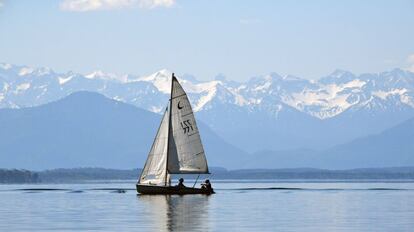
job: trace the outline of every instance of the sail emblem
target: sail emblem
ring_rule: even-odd
[[[181,126],[184,131],[184,134],[186,134],[186,133],[194,130],[192,125],[189,119],[187,120],[186,120],[182,122],[181,121]]]
[[[182,109],[183,107],[184,106],[180,106],[180,100],[177,105],[178,109]]]

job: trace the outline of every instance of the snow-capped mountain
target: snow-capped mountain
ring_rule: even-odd
[[[251,132],[257,128],[258,137],[264,133],[267,137],[257,144],[251,143],[255,148],[245,147],[246,150],[257,149],[277,148],[306,147],[319,148],[318,141],[322,139],[328,141],[334,139],[327,146],[346,141],[355,137],[370,134],[394,125],[414,115],[414,73],[398,69],[376,74],[363,74],[358,76],[346,71],[338,70],[329,75],[318,80],[308,80],[288,75],[283,77],[275,73],[256,77],[242,83],[227,80],[221,77],[211,81],[198,81],[190,75],[178,76],[179,81],[190,96],[194,109],[206,123],[220,135],[234,144],[244,147],[250,136],[246,135],[241,141],[239,127]],[[0,108],[15,108],[36,106],[60,99],[74,92],[84,90],[98,92],[110,98],[132,104],[156,113],[161,113],[167,104],[171,79],[171,70],[162,70],[147,76],[109,74],[99,71],[84,75],[71,72],[65,73],[57,73],[48,68],[36,68],[1,63],[0,68]],[[332,138],[328,132],[339,128],[344,131],[342,135]],[[352,128],[349,123],[344,123],[344,119],[356,124],[358,128]],[[318,130],[321,136],[314,136],[314,130]],[[274,142],[288,139],[290,142]]]
[[[231,104],[251,110],[259,108],[266,109],[275,116],[284,104],[312,116],[322,119],[331,118],[353,107],[385,107],[386,102],[390,101],[397,105],[414,107],[414,73],[397,69],[387,72],[356,76],[349,72],[338,70],[316,82],[287,75],[283,77],[275,73],[253,78],[245,83],[230,82],[224,79],[202,82],[192,79],[178,78],[185,89],[190,95],[195,111],[200,111],[211,108],[218,102],[222,104]],[[154,112],[161,112],[164,106],[170,90],[171,72],[164,69],[148,76],[118,75],[97,71],[84,75],[69,72],[65,74],[56,73],[48,68],[36,68],[0,63],[0,108],[6,108],[27,107],[34,106],[57,100],[64,96],[76,91],[87,90],[99,92],[111,98],[129,103]]]

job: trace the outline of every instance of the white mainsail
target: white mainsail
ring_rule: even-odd
[[[157,185],[164,184],[166,181],[167,170],[166,170],[168,139],[168,129],[169,113],[167,108],[164,114],[156,136],[150,151],[146,162],[143,170],[139,179],[139,183],[146,184],[152,184]]]
[[[195,174],[208,173],[208,167],[206,158],[193,112],[187,95],[175,77],[173,76],[172,82],[171,103],[170,101],[171,113],[170,137],[169,139],[168,164],[168,173],[177,174],[193,173]]]
[[[170,103],[163,116],[161,123],[138,182],[142,184],[161,185],[167,185],[170,181],[170,174],[196,174],[209,173],[207,162],[194,116],[190,103],[186,94],[174,75],[172,81],[172,88]]]

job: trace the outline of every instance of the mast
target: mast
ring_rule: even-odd
[[[165,186],[167,186],[168,172],[168,161],[170,141],[171,129],[171,121],[172,103],[173,85],[174,80],[175,78],[174,73],[172,73],[171,90],[170,94],[169,107],[169,112],[168,118],[169,116],[168,123],[168,127],[167,142],[167,146],[166,163],[166,167],[165,182]]]

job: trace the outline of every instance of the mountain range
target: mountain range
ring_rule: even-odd
[[[281,168],[310,167],[340,169],[344,169],[363,168],[368,167],[372,168],[389,167],[400,167],[414,164],[414,117],[380,133],[358,138],[349,142],[335,146],[325,150],[319,151],[303,149],[272,151],[270,150],[257,152],[251,155],[251,157],[247,162],[246,168]]]
[[[77,92],[57,101],[36,107],[17,109],[0,109],[0,168],[20,168],[40,170],[60,167],[64,168],[83,167],[132,168],[142,167],[146,159],[161,119],[160,115],[121,102],[106,98],[100,94],[89,92]],[[241,165],[239,157],[246,157],[246,153],[225,142],[204,124],[200,122],[198,124],[210,163],[217,166],[223,166],[234,168]]]
[[[250,154],[283,154],[292,157],[313,154],[318,154],[372,135],[377,135],[414,117],[414,73],[399,69],[395,69],[387,72],[356,75],[348,71],[338,70],[329,75],[316,80],[309,80],[289,75],[282,76],[275,73],[254,77],[244,83],[228,80],[222,76],[217,76],[213,81],[200,81],[190,75],[178,75],[178,79],[188,93],[198,119],[219,139],[230,146]],[[116,101],[130,104],[147,111],[160,114],[168,101],[171,77],[171,71],[161,70],[149,75],[117,75],[96,71],[85,75],[71,72],[65,73],[57,73],[48,68],[37,68],[0,63],[0,109],[23,109],[42,105],[56,101],[78,91],[87,91],[96,92]]]
[[[77,92],[57,101],[34,107],[15,109],[0,109],[0,151],[1,168],[20,168],[40,170],[56,168],[97,167],[126,169],[142,167],[144,163],[159,124],[160,115],[122,102],[107,98],[101,94],[90,92]],[[302,149],[278,151],[271,150],[248,153],[228,143],[215,133],[206,125],[200,121],[198,125],[210,166],[219,166],[231,169],[248,168],[284,168],[297,167],[332,168],[336,169],[366,167],[403,166],[414,165],[413,147],[414,135],[414,117],[379,134],[356,139],[348,143],[340,145],[321,151]]]

